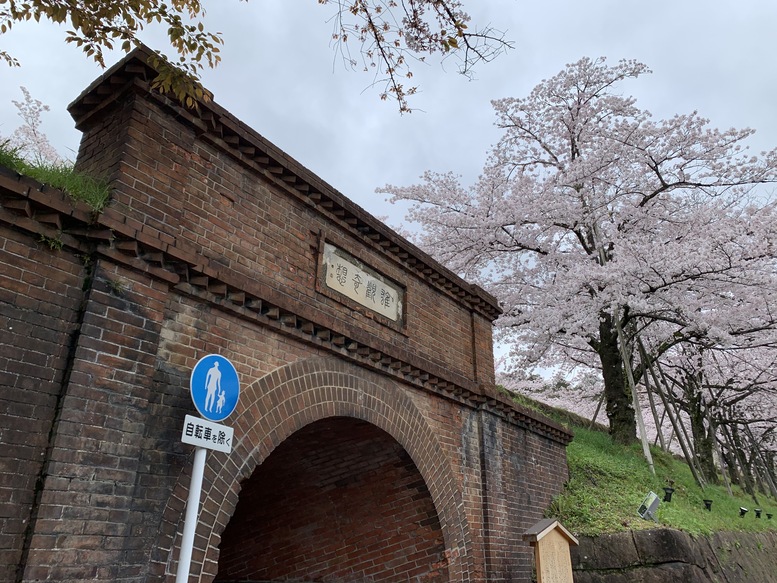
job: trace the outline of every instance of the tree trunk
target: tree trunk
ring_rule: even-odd
[[[606,405],[606,410],[610,426],[609,433],[614,442],[626,444],[636,443],[636,420],[630,392],[627,387],[622,360],[619,349],[617,332],[611,316],[607,314],[602,314],[599,329],[599,339],[597,350],[602,367]]]
[[[694,453],[696,457],[698,466],[706,482],[712,484],[719,484],[718,473],[714,461],[714,428],[710,427],[709,431],[705,424],[706,417],[701,396],[694,379],[686,379],[686,397],[693,441]]]
[[[743,485],[746,492],[755,498],[755,489],[752,477],[752,470],[745,454],[744,446],[737,427],[732,424],[731,429],[732,446],[734,454],[738,460],[744,484]]]
[[[730,447],[721,452],[725,464],[728,471],[731,483],[740,487],[744,484],[739,470],[737,461]]]
[[[764,453],[766,468],[766,470],[769,474],[773,482],[777,483],[777,475],[775,472],[775,460],[776,454],[772,451],[765,451]]]

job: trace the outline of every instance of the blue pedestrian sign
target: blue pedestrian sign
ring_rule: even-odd
[[[228,417],[235,409],[238,401],[240,392],[238,376],[234,366],[229,360],[219,355],[212,354],[202,358],[195,366],[192,371],[190,385],[192,399],[197,410],[203,418],[216,422],[220,421]]]

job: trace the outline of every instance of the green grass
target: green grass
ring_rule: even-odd
[[[74,200],[84,202],[96,212],[100,212],[108,202],[110,197],[110,189],[107,182],[75,171],[72,164],[67,163],[57,164],[37,164],[28,162],[19,155],[17,150],[9,147],[7,143],[0,142],[0,166],[5,166],[23,175],[28,176],[42,183],[64,191]]]
[[[703,535],[718,531],[752,531],[777,530],[777,499],[759,493],[757,502],[734,486],[734,496],[729,496],[725,486],[708,486],[703,490],[697,486],[687,465],[681,460],[657,448],[651,449],[656,475],[652,475],[642,452],[641,445],[625,446],[614,444],[606,433],[573,425],[575,437],[567,449],[570,479],[563,493],[554,499],[546,515],[557,518],[571,531],[580,535],[595,535],[620,531],[654,528],[658,526],[679,529],[694,535]],[[663,501],[665,485],[675,488],[671,502],[661,502],[657,512],[658,523],[641,518],[637,513],[637,509],[649,491],[654,491]],[[703,499],[713,499],[711,512],[705,509]],[[739,507],[745,507],[750,510],[744,518],[739,517]],[[754,508],[763,509],[762,519],[755,519]],[[772,520],[766,520],[766,512],[776,514]]]

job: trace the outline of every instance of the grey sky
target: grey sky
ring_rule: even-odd
[[[499,137],[490,103],[493,98],[526,96],[537,83],[582,57],[606,56],[612,64],[623,57],[644,61],[654,73],[623,87],[658,118],[697,110],[719,128],[750,127],[758,130],[750,145],[757,152],[777,145],[777,117],[774,104],[777,93],[777,34],[777,2],[763,0],[657,0],[637,2],[626,0],[546,0],[533,2],[513,0],[470,0],[465,3],[475,23],[504,29],[516,47],[490,64],[481,64],[472,82],[456,74],[456,64],[432,59],[413,68],[422,92],[409,103],[419,111],[400,117],[393,102],[382,102],[369,74],[345,69],[330,46],[332,6],[320,6],[313,0],[206,1],[208,27],[223,33],[225,44],[221,66],[204,74],[204,83],[214,94],[217,102],[374,215],[390,217],[390,224],[399,224],[403,213],[373,191],[386,183],[405,185],[414,183],[425,169],[460,172],[468,183],[478,176],[487,150]],[[64,43],[64,30],[48,24],[24,23],[0,38],[0,46],[22,61],[22,68],[11,69],[0,64],[0,135],[8,136],[19,123],[11,99],[21,100],[20,85],[52,108],[44,118],[44,129],[57,149],[72,159],[80,139],[65,108],[102,71],[77,48]],[[142,39],[152,47],[170,53],[161,30],[148,30]],[[122,56],[116,52],[107,62],[111,65]]]

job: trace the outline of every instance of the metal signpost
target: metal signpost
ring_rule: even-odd
[[[196,446],[194,458],[176,579],[175,583],[187,583],[189,577],[192,552],[198,517],[205,463],[208,449],[230,453],[232,447],[233,429],[215,422],[225,420],[235,409],[239,398],[239,381],[235,368],[229,360],[219,355],[204,356],[193,368],[190,383],[191,397],[197,410],[203,418],[186,415],[181,441]]]

